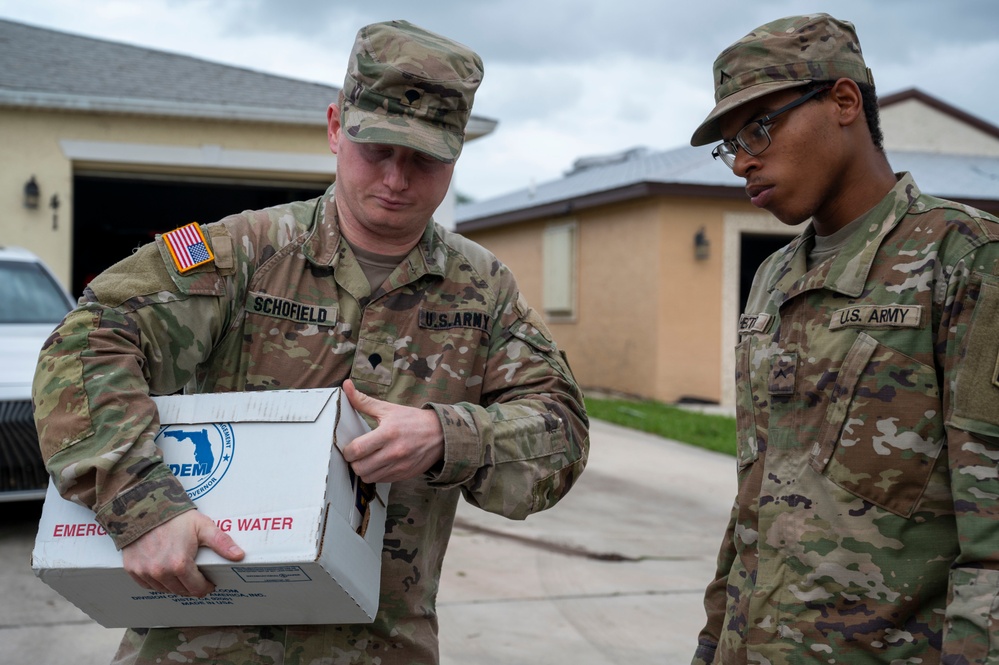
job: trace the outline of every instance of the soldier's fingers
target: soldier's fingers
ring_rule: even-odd
[[[140,587],[154,591],[182,596],[194,596],[201,597],[214,590],[214,585],[204,577],[195,569],[194,574],[187,573],[181,576],[173,575],[164,575],[159,577],[130,575]]]
[[[148,577],[134,573],[130,571],[128,573],[138,586],[142,588],[152,590],[152,591],[167,592],[166,587],[158,582],[153,578]]]
[[[214,591],[215,585],[201,574],[200,570],[195,567],[192,571],[180,578],[176,578],[176,583],[172,585],[173,593],[180,595],[198,597],[203,597]]]
[[[161,570],[154,576],[147,576],[147,580],[152,580],[159,590],[182,596],[192,596],[201,597],[214,590],[214,585],[206,579],[192,560],[185,565],[175,568]]]
[[[380,428],[376,428],[357,437],[344,447],[342,452],[345,460],[353,466],[358,463],[378,453],[386,444],[386,440]]]
[[[411,456],[404,455],[397,445],[378,450],[378,452],[351,463],[352,470],[366,483],[394,482],[408,479],[417,476],[421,471],[416,468],[417,461]]]
[[[354,473],[367,482],[367,476],[375,467],[376,461],[371,451],[366,448],[359,442],[355,440],[344,449],[343,454],[345,460],[350,466]]]

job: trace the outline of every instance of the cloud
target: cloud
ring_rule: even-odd
[[[612,153],[639,146],[666,149],[687,144],[692,131],[714,104],[711,94],[699,81],[704,72],[694,64],[645,62],[629,55],[622,55],[580,68],[567,65],[538,65],[528,77],[520,75],[521,69],[508,64],[498,69],[492,90],[484,84],[483,99],[476,104],[483,114],[501,119],[495,133],[468,144],[455,174],[457,188],[479,200],[561,177],[579,157]]]
[[[457,188],[480,199],[560,176],[579,157],[620,151],[640,145],[662,150],[686,144],[693,129],[712,106],[711,63],[721,50],[763,22],[787,15],[828,10],[828,2],[719,0],[650,3],[646,0],[582,3],[575,0],[443,0],[421,3],[399,0],[146,0],[140,4],[130,0],[37,0],[0,6],[0,15],[43,26],[180,53],[306,80],[339,85],[357,28],[369,22],[402,18],[461,41],[478,51],[485,61],[486,77],[476,100],[475,113],[499,121],[497,131],[468,145],[456,172]],[[999,4],[991,0],[838,0],[832,11],[838,17],[855,23],[881,95],[916,87],[989,122],[999,125],[999,92],[989,81],[999,66]]]

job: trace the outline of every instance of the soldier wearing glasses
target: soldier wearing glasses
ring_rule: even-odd
[[[873,81],[852,24],[822,14],[784,18],[759,27],[721,53],[713,65],[717,105],[691,137],[693,146],[722,141],[712,153],[742,178],[752,203],[791,226],[808,220],[807,229],[760,266],[740,324],[737,352],[738,493],[719,556],[717,576],[706,591],[707,624],[700,635],[694,664],[837,662],[911,664],[999,662],[996,624],[999,620],[999,246],[999,220],[981,211],[922,193],[910,173],[893,173],[882,147]]]

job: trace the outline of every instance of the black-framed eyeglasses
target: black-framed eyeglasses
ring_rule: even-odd
[[[736,154],[739,148],[744,149],[751,156],[759,155],[769,147],[772,141],[769,131],[773,124],[776,117],[801,105],[821,93],[832,89],[832,84],[811,91],[769,114],[751,122],[744,126],[732,140],[723,141],[711,153],[715,159],[720,159],[730,168],[734,168]]]

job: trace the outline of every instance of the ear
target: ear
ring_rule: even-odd
[[[843,126],[853,125],[859,118],[864,118],[863,98],[858,85],[853,80],[846,78],[839,78],[829,93],[829,98],[836,103],[839,122]]]
[[[329,146],[333,154],[338,154],[338,145],[341,126],[340,117],[340,111],[337,104],[331,104],[327,110],[328,138]]]

